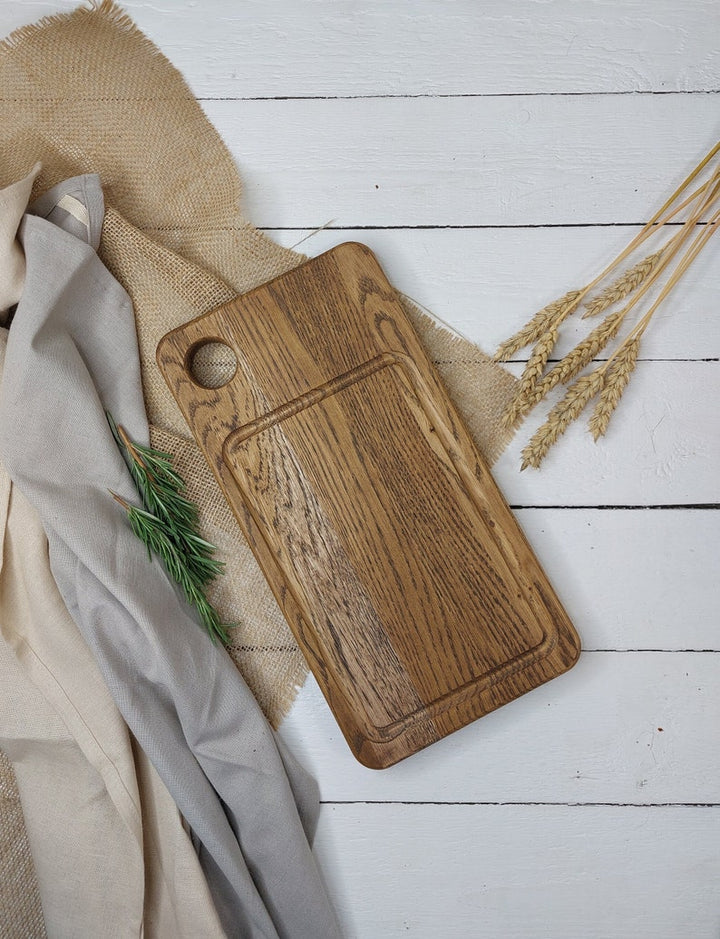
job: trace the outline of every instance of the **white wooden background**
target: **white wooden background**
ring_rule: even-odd
[[[637,371],[606,440],[596,447],[581,426],[573,427],[539,472],[517,472],[522,431],[496,466],[496,476],[579,630],[585,650],[576,669],[392,769],[375,773],[353,762],[313,681],[307,682],[281,733],[320,780],[324,804],[315,848],[348,937],[539,939],[718,939],[720,932],[720,606],[718,599],[720,335],[720,241],[710,246],[651,326]],[[376,251],[396,285],[489,350],[553,297],[582,283],[615,254],[720,135],[720,4],[713,0],[279,0],[126,0],[125,7],[183,73],[234,154],[245,182],[247,214],[287,246],[332,219],[332,226],[302,244],[313,255],[343,239],[361,239]],[[65,0],[1,0],[1,32],[74,4]]]

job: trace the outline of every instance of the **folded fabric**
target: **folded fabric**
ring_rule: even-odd
[[[98,172],[112,211],[106,220],[99,254],[131,295],[136,313],[147,415],[173,454],[182,456],[195,472],[203,460],[155,364],[155,344],[164,331],[302,262],[304,256],[275,244],[247,220],[241,209],[242,183],[232,156],[177,70],[116,4],[104,0],[21,29],[0,46],[0,119],[7,144],[0,156],[0,184],[17,179],[35,159],[43,159],[42,189],[79,173]],[[218,609],[231,621],[243,613],[245,629],[228,649],[272,722],[277,727],[307,673],[307,666],[236,524],[222,531],[223,560],[232,561],[233,571],[219,588]],[[484,455],[492,462],[511,435],[500,419],[514,392],[515,379],[472,344],[439,327],[413,304],[405,301],[409,315]],[[196,490],[204,519],[222,518],[226,509],[223,495],[212,477]]]
[[[149,561],[147,552],[130,530],[124,512],[108,493],[110,489],[132,502],[136,497],[132,480],[110,432],[105,413],[108,409],[136,441],[148,441],[133,314],[129,298],[101,263],[89,242],[102,226],[102,200],[98,177],[88,176],[58,185],[32,209],[46,217],[27,213],[18,230],[26,261],[26,280],[9,332],[0,397],[0,452],[11,479],[37,511],[47,535],[51,570],[63,599],[93,655],[122,716],[160,774],[199,842],[199,856],[221,923],[229,936],[333,937],[339,934],[302,824],[312,827],[318,806],[315,786],[287,754],[281,754],[272,732],[226,652],[212,643],[192,616],[159,563]],[[67,195],[86,210],[86,218],[67,201]],[[78,236],[78,220],[84,225],[85,241]]]
[[[21,295],[25,277],[25,260],[21,247],[16,238],[17,231],[30,197],[33,183],[41,167],[38,162],[24,178],[0,190],[0,323],[4,322],[4,314],[17,303]]]
[[[133,937],[220,937],[224,935],[194,848],[172,797],[143,753],[132,740],[92,656],[62,600],[50,570],[46,538],[36,512],[11,481],[0,462],[0,746],[9,759],[18,782],[31,854],[35,862],[39,900],[45,924],[52,938],[106,935],[111,923],[113,935]],[[0,375],[8,331],[0,328]],[[39,933],[35,925],[23,933],[29,938]]]
[[[107,935],[153,939],[225,936],[193,847],[174,802],[141,750],[133,750],[125,724],[120,720],[83,641],[74,641],[65,619],[69,617],[35,546],[45,538],[33,510],[15,489],[6,530],[5,561],[0,577],[0,714],[0,745],[15,771],[31,856],[34,862],[41,913],[38,925],[21,933],[28,939],[38,936],[42,919],[52,939]],[[47,638],[66,640],[59,673],[49,669],[46,657]],[[58,668],[50,647],[51,668]]]

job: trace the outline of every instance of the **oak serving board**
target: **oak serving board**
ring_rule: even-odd
[[[386,767],[567,670],[579,656],[578,636],[446,392],[373,253],[363,245],[347,242],[166,335],[158,345],[157,362],[230,504],[355,757],[370,768]],[[206,387],[196,375],[196,352],[209,343],[222,343],[235,355],[235,373],[220,387]]]

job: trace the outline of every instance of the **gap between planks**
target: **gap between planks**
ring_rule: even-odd
[[[592,97],[627,96],[715,95],[720,93],[720,89],[660,90],[635,90],[629,89],[620,91],[530,92],[512,92],[422,93],[377,93],[350,95],[276,95],[254,96],[200,96],[195,99],[199,102],[225,101],[251,102],[249,101],[325,101],[348,100],[405,99],[464,99],[495,98],[536,97]]]
[[[472,806],[495,807],[525,807],[612,808],[674,808],[711,809],[720,808],[720,802],[669,802],[647,803],[579,801],[471,801],[411,800],[324,800],[320,799],[320,805],[381,805],[404,806]]]
[[[546,229],[607,228],[643,228],[646,222],[622,221],[618,222],[569,222],[547,223],[521,223],[433,224],[400,224],[396,225],[366,224],[351,224],[339,226],[327,225],[257,226],[257,230],[266,233],[282,232],[313,233],[319,230],[340,232],[347,231],[374,231],[475,230],[523,230]],[[209,226],[205,228],[195,224],[186,226],[177,225],[145,226],[142,230],[148,234],[166,232],[191,231],[195,232],[238,231],[243,229],[243,225],[217,226]],[[679,227],[682,223],[667,222],[666,227]],[[706,222],[698,222],[699,226]]]
[[[514,511],[519,510],[572,510],[629,511],[640,510],[644,511],[675,510],[712,511],[720,508],[720,503],[670,503],[666,504],[593,504],[573,505],[551,504],[511,504],[510,508]]]
[[[617,221],[619,222],[571,222],[543,223],[431,224],[407,224],[391,225],[369,224],[333,226],[329,225],[322,225],[322,231],[353,231],[362,230],[367,231],[404,230],[499,230],[599,228],[643,228],[648,222]],[[259,226],[258,230],[268,233],[279,232],[314,232],[319,226]],[[181,226],[147,227],[146,232],[184,230]],[[667,222],[666,227],[678,227],[684,223]],[[240,225],[235,228],[218,230],[241,230]],[[194,225],[191,230],[197,230]],[[697,224],[706,224],[704,221]]]

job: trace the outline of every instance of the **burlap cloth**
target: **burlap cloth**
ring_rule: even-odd
[[[239,623],[230,652],[272,724],[277,726],[307,674],[306,665],[270,591],[155,364],[155,346],[164,332],[299,264],[305,256],[274,244],[241,215],[241,182],[229,151],[207,119],[178,71],[113,3],[104,2],[18,30],[0,48],[0,120],[6,142],[0,159],[0,186],[24,176],[37,159],[44,164],[34,194],[70,176],[92,171],[100,174],[108,207],[100,250],[102,259],[131,295],[135,308],[146,404],[155,446],[171,452],[200,510],[204,535],[217,545],[228,570],[212,589],[212,598],[227,621]],[[470,343],[439,326],[407,300],[405,306],[478,444],[491,463],[508,440],[499,419],[513,391],[514,379]],[[222,362],[209,362],[208,369],[222,368]]]
[[[2,863],[0,867],[0,936],[27,939],[45,939],[46,933],[35,869],[31,854],[15,775],[12,765],[4,753],[0,750],[0,859]]]

